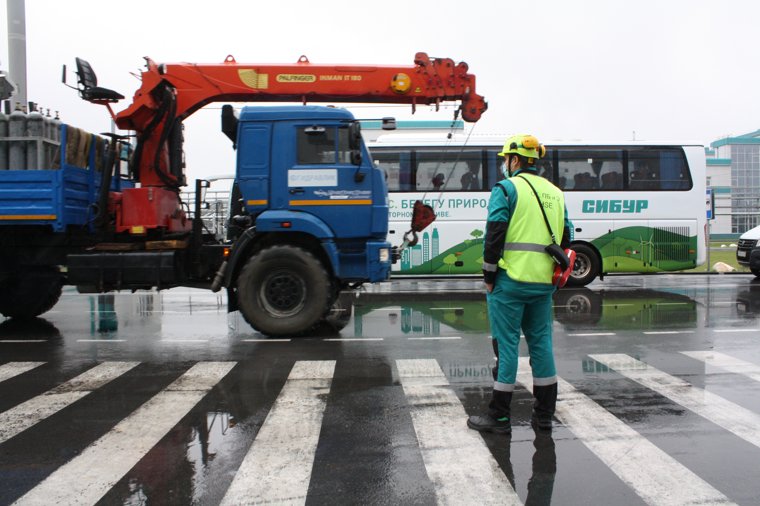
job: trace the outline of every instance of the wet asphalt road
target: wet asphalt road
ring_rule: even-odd
[[[528,424],[532,396],[522,387],[514,394],[512,437],[480,435],[465,428],[466,415],[485,410],[490,393],[492,357],[484,296],[477,281],[393,281],[352,298],[344,330],[324,329],[310,338],[269,339],[253,331],[237,313],[227,314],[223,296],[190,289],[99,296],[66,292],[57,306],[34,322],[1,321],[0,331],[0,504],[53,504],[236,504],[246,502],[326,504],[634,504],[760,504],[760,283],[748,275],[613,276],[582,289],[564,290],[555,295],[555,353],[562,386],[553,436],[536,435]]]

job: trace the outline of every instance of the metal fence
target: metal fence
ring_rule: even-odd
[[[208,232],[213,234],[219,239],[223,239],[226,235],[230,195],[230,191],[205,191],[203,194],[203,203],[201,213],[201,217],[205,227]],[[195,198],[195,191],[186,191],[179,194],[184,205],[189,218],[195,219],[195,210],[194,206]]]

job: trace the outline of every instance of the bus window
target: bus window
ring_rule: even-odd
[[[680,150],[669,148],[643,148],[629,150],[629,188],[633,190],[687,190],[691,188],[691,181],[683,154]]]
[[[377,162],[379,166],[384,172],[386,176],[386,181],[389,191],[414,191],[411,166],[411,153],[407,150],[377,150],[372,153],[373,160]]]
[[[421,191],[445,191],[482,190],[482,159],[480,151],[454,149],[449,150],[439,150],[433,151],[417,150],[416,155],[417,162],[416,181],[416,190]]]
[[[559,187],[565,190],[575,190],[580,191],[617,189],[622,188],[623,161],[623,151],[618,149],[584,149],[558,149]],[[605,188],[601,187],[604,182]]]
[[[554,182],[553,157],[551,150],[547,149],[547,152],[544,158],[538,159],[536,162],[536,169],[538,175],[547,179],[550,181]]]

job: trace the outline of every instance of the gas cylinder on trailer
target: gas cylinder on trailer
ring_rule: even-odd
[[[10,116],[9,121],[9,137],[16,139],[10,141],[9,152],[9,168],[12,170],[26,170],[26,141],[21,139],[25,138],[26,130],[26,115],[18,103],[16,108]]]
[[[8,137],[9,120],[8,115],[3,112],[0,107],[0,170],[6,170],[9,168],[8,163],[8,141],[4,140]]]
[[[27,168],[30,170],[36,170],[42,168],[41,159],[42,154],[41,149],[44,130],[44,119],[41,113],[33,109],[27,116],[26,123],[26,136],[30,139],[27,143]]]

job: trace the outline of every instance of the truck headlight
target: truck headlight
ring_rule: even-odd
[[[389,262],[390,258],[390,252],[389,248],[380,248],[379,251],[379,260],[381,263],[385,263]]]

